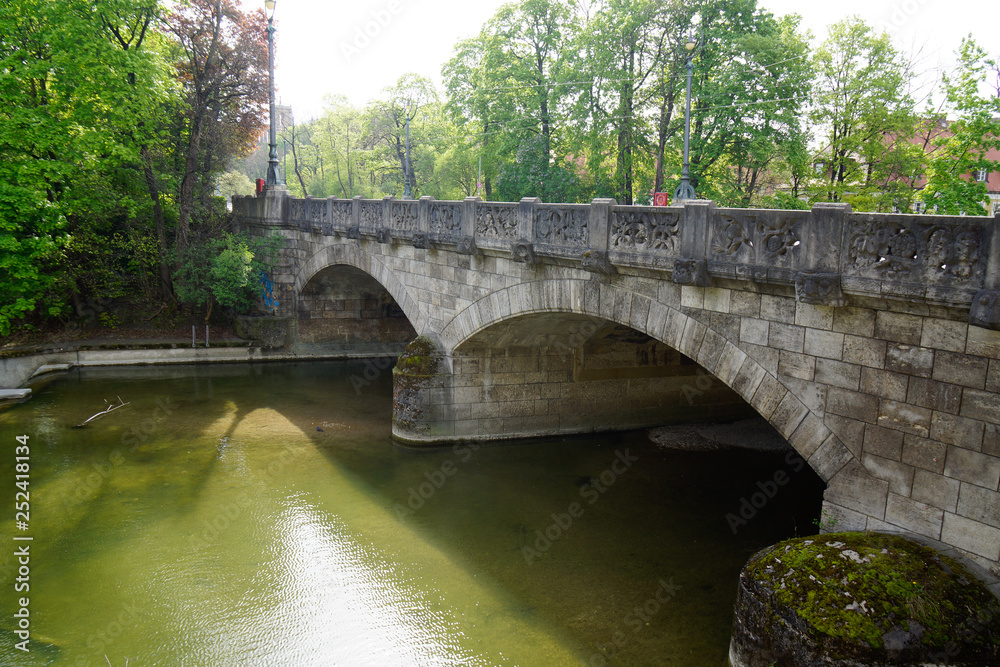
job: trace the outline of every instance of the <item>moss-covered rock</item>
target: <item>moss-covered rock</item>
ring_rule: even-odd
[[[428,401],[432,400],[429,390],[439,388],[441,384],[439,376],[443,356],[434,341],[426,336],[419,336],[409,343],[399,358],[393,371],[393,419],[395,430],[402,434],[415,434],[428,429],[424,418]]]
[[[734,667],[805,666],[819,665],[856,666],[958,665],[983,667],[1000,665],[1000,601],[959,563],[901,536],[872,533],[835,533],[809,538],[798,538],[780,543],[753,555],[741,575],[730,655]]]

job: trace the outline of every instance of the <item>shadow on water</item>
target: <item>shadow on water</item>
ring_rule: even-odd
[[[727,449],[696,452],[658,448],[644,431],[419,449],[391,442],[391,371],[371,377],[366,362],[312,362],[86,370],[42,387],[33,400],[31,423],[16,424],[17,412],[0,413],[0,434],[24,427],[34,435],[33,475],[52,482],[39,490],[37,530],[52,535],[51,556],[84,562],[98,550],[124,549],[152,526],[190,513],[211,500],[221,458],[230,454],[246,424],[264,432],[279,419],[295,428],[330,465],[399,524],[439,550],[456,567],[500,590],[515,602],[500,613],[557,627],[595,664],[724,664],[738,573],[753,551],[793,535],[814,533],[824,485],[787,454]],[[117,395],[132,405],[70,433],[70,429]],[[286,485],[290,494],[319,493],[294,489],[297,479],[278,476],[268,483]],[[789,479],[758,503],[777,472],[786,472]],[[96,531],[107,534],[101,541],[83,542],[78,536]],[[36,576],[43,578],[52,561],[40,557]],[[377,547],[384,536],[365,536]],[[368,383],[360,387],[352,378],[365,377]]]

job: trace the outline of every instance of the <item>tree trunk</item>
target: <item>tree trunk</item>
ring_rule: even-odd
[[[200,144],[202,120],[201,113],[196,112],[193,119],[185,159],[185,166],[184,175],[181,181],[178,206],[177,241],[177,249],[183,249],[187,247],[194,195],[194,186],[197,176],[198,156]]]
[[[161,294],[164,300],[169,300],[171,296],[171,281],[169,268],[166,260],[167,246],[164,214],[160,200],[158,186],[148,147],[144,144],[141,148],[141,156],[143,160],[143,169],[148,192],[153,206],[153,213],[159,253],[159,274],[161,286]]]

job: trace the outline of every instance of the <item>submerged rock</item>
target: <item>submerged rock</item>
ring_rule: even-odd
[[[730,652],[732,667],[796,667],[803,666],[870,667],[952,665],[987,667],[1000,665],[1000,601],[958,562],[898,535],[870,533],[839,533],[785,541],[760,551],[751,558],[740,577]]]

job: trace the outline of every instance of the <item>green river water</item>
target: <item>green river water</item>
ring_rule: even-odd
[[[787,537],[815,532],[823,484],[792,455],[725,448],[708,451],[680,451],[656,446],[644,431],[426,449],[401,447],[390,438],[391,372],[383,370],[370,385],[357,380],[373,375],[371,362],[314,362],[83,370],[35,384],[31,400],[0,412],[1,472],[7,509],[0,519],[3,629],[0,665],[180,666],[725,665],[739,569],[754,551]],[[30,518],[25,528],[15,523],[16,437],[28,435]],[[119,397],[129,403],[80,429],[76,425]],[[28,614],[31,641],[18,650],[18,614]],[[27,577],[14,553],[28,546]],[[789,475],[787,485],[768,484],[780,470]]]

